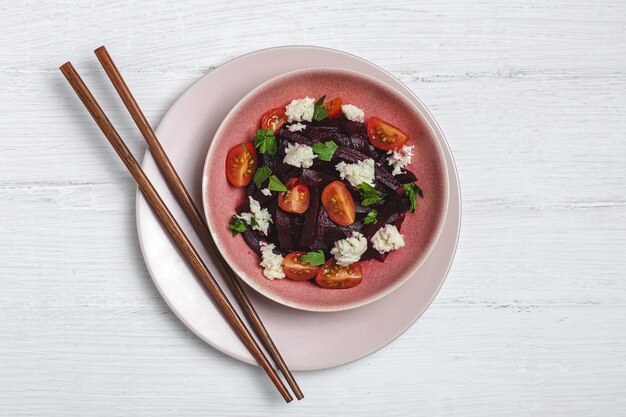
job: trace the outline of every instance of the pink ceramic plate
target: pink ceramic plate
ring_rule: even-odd
[[[324,369],[348,363],[364,357],[380,349],[398,337],[420,317],[435,297],[445,279],[453,260],[460,229],[460,195],[456,170],[450,150],[441,131],[426,109],[425,114],[443,149],[450,181],[449,206],[441,234],[431,253],[413,277],[398,290],[377,301],[356,309],[323,314],[292,309],[274,302],[245,286],[248,295],[291,369],[295,371]],[[322,65],[353,69],[377,78],[399,90],[417,106],[424,106],[410,90],[390,74],[367,61],[346,53],[324,48],[299,46],[274,48],[259,51],[236,58],[209,72],[179,97],[162,119],[157,129],[157,135],[197,204],[201,204],[201,180],[204,162],[210,142],[221,122],[233,106],[254,87],[273,77],[296,69]],[[234,333],[179,252],[139,191],[136,209],[138,237],[149,274],[163,299],[183,324],[203,341],[227,355],[249,364],[257,364]],[[197,248],[202,248],[161,176],[152,155],[148,151],[141,165]],[[205,262],[222,287],[226,285],[214,258],[204,254]],[[333,355],[318,355],[329,346],[333,346]]]
[[[203,179],[203,200],[206,218],[218,248],[232,268],[253,288],[270,299],[291,307],[311,311],[338,311],[358,307],[376,300],[393,291],[412,276],[428,255],[440,232],[447,207],[448,193],[448,180],[441,148],[420,110],[396,90],[373,78],[350,70],[334,68],[309,68],[288,73],[269,80],[244,97],[226,117],[212,140],[205,164]],[[330,98],[342,95],[345,102],[353,104],[365,110],[366,118],[376,115],[398,127],[410,136],[409,144],[415,146],[413,162],[409,169],[415,173],[425,197],[415,214],[408,214],[401,229],[407,246],[390,254],[384,263],[374,260],[362,262],[364,277],[362,283],[353,288],[340,290],[325,289],[309,281],[299,282],[286,279],[268,280],[263,275],[259,257],[247,245],[241,236],[233,237],[228,225],[237,207],[246,201],[245,189],[231,186],[225,177],[224,164],[229,149],[253,138],[259,126],[260,116],[269,109],[285,105],[293,99],[308,96],[318,98],[325,94]]]

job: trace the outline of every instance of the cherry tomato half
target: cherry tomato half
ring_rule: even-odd
[[[324,103],[323,105],[327,112],[328,113],[327,118],[331,119],[334,118],[338,117],[341,113],[342,112],[341,107],[343,103],[342,97],[339,96],[332,100]]]
[[[371,117],[367,123],[367,133],[371,143],[377,148],[384,150],[391,150],[401,148],[409,139],[407,135],[401,130],[377,117]]]
[[[362,281],[363,275],[362,268],[358,262],[347,266],[337,266],[335,258],[328,261],[318,269],[315,282],[322,287],[332,289],[344,289],[353,287],[357,285]]]
[[[290,178],[285,185],[289,191],[279,193],[278,200],[279,207],[283,210],[290,213],[301,214],[308,210],[310,199],[310,193],[307,185],[299,181],[295,178]]]
[[[225,166],[227,179],[233,186],[242,187],[248,185],[252,180],[257,167],[257,155],[253,143],[249,142],[244,144],[239,144],[230,149],[227,155]]]
[[[331,219],[336,223],[343,226],[347,226],[355,222],[355,205],[352,196],[344,184],[340,181],[334,181],[327,185],[322,192],[321,198],[323,206]]]
[[[272,109],[264,113],[261,118],[261,128],[265,130],[270,129],[276,134],[280,129],[288,120],[285,111],[285,107],[281,107]]]
[[[283,270],[287,277],[288,278],[297,281],[305,281],[315,277],[319,268],[318,266],[314,266],[300,261],[300,257],[306,253],[304,252],[291,252],[285,257]]]

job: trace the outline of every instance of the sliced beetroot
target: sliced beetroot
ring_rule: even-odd
[[[329,174],[325,172],[318,171],[311,169],[302,169],[302,173],[298,178],[308,186],[311,187],[322,187],[335,180],[336,178]]]
[[[340,118],[328,119],[330,118],[326,118],[320,121],[316,121],[312,122],[312,125],[315,126],[337,127],[340,127]]]
[[[391,221],[395,220],[398,217],[391,217],[396,216],[403,210],[404,187],[400,187],[396,192],[382,208],[378,211],[377,218],[377,222],[375,223],[364,226],[362,233],[369,241],[379,228]]]
[[[285,128],[284,128],[279,131],[278,137],[281,142],[280,145],[285,146],[284,142],[297,143],[312,146],[315,141],[304,135],[300,132],[292,132]]]
[[[361,201],[360,199],[354,199],[355,207],[355,213],[357,216],[364,216],[371,211],[372,208],[368,206],[369,207],[366,207],[362,206]]]
[[[401,227],[406,217],[406,212],[402,212],[400,213],[399,213],[396,219],[393,223],[400,232],[401,228]]]
[[[416,182],[417,178],[414,173],[408,170],[404,170],[404,172],[400,174],[395,176],[395,177],[400,183],[404,184]]]
[[[291,220],[289,214],[280,209],[276,209],[275,223],[276,231],[278,239],[278,245],[280,249],[288,249],[293,248],[293,244],[291,230]]]
[[[249,229],[242,233],[242,237],[247,244],[253,251],[259,255],[261,254],[260,246],[260,242],[263,241],[267,242],[268,238],[264,235],[258,231]]]
[[[314,240],[315,234],[317,227],[318,217],[320,206],[320,193],[318,187],[309,186],[310,200],[309,207],[304,215],[304,219],[300,241],[300,247],[305,248],[310,247]]]
[[[337,141],[339,136],[344,136],[343,132],[337,127],[319,126],[309,126],[304,130],[299,133],[316,143],[322,143],[331,140]]]
[[[312,250],[317,250],[321,249],[325,250],[327,245],[324,241],[324,237],[328,223],[330,220],[326,212],[321,204],[319,204],[317,215],[316,225],[314,231],[313,242],[312,240],[311,246]]]
[[[293,249],[300,249],[300,237],[301,239],[304,223],[304,215],[291,215],[291,232],[293,245]]]
[[[272,156],[268,154],[261,154],[260,158],[261,160],[261,165],[264,165],[273,168],[275,163],[277,159],[276,155]]]
[[[362,135],[366,134],[365,125],[362,123],[351,121],[344,117],[338,118],[339,123],[338,123],[341,128],[348,136],[357,135],[361,134]]]
[[[250,196],[256,200],[262,205],[263,205],[273,198],[277,197],[276,196],[276,192],[268,196],[264,194],[257,188],[255,183],[253,182],[246,187],[246,196]]]

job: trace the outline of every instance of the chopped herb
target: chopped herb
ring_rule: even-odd
[[[258,227],[258,223],[255,217],[251,217],[250,220],[250,226],[254,228],[254,227]]]
[[[361,191],[361,196],[363,199],[361,204],[365,207],[374,204],[374,203],[383,199],[383,196],[377,191],[370,184],[363,182],[357,186]]]
[[[275,155],[277,148],[277,143],[274,134],[273,130],[269,129],[258,129],[256,134],[254,138],[254,146],[258,149],[260,153],[264,154]]]
[[[266,166],[261,166],[263,167],[258,168],[254,175],[253,180],[257,188],[261,189],[262,187],[262,183],[268,178],[269,178],[272,173],[271,169],[270,168]]]
[[[334,154],[338,147],[336,143],[332,140],[324,143],[316,143],[312,145],[313,152],[317,155],[320,160],[325,161],[331,161]]]
[[[281,192],[286,191],[288,190],[286,186],[274,175],[269,176],[269,183],[267,188],[272,191],[276,191]]]
[[[369,224],[373,224],[377,222],[377,214],[378,214],[376,209],[372,209],[367,215],[364,220],[364,224],[368,225]]]
[[[314,110],[313,119],[317,121],[321,121],[322,120],[328,116],[328,112],[324,106],[323,104],[326,96],[324,95],[316,102],[314,106]]]
[[[410,211],[414,213],[418,204],[416,194],[423,198],[423,192],[421,188],[415,184],[410,183],[408,184],[402,184],[405,190],[405,194],[410,200]]]
[[[326,262],[324,252],[321,250],[319,250],[314,252],[309,252],[305,254],[300,256],[300,260],[301,262],[316,266],[322,265]]]
[[[247,229],[245,221],[236,215],[234,215],[231,220],[229,224],[229,228],[231,229],[233,236],[235,236],[239,233],[244,233]]]

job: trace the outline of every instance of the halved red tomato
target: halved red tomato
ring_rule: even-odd
[[[334,181],[326,186],[323,191],[321,196],[322,204],[331,219],[336,223],[343,226],[347,226],[354,223],[355,219],[355,205],[352,196],[345,185],[340,181]]]
[[[341,113],[341,107],[343,103],[342,97],[339,96],[332,100],[324,103],[323,105],[327,112],[328,113],[327,118],[331,119],[334,118],[338,117]]]
[[[343,266],[337,265],[335,258],[328,261],[318,269],[315,282],[322,287],[332,289],[344,289],[353,287],[357,285],[362,281],[363,275],[362,268],[358,262],[347,266]]]
[[[377,148],[384,150],[391,150],[401,148],[409,140],[408,136],[403,131],[375,116],[369,119],[367,123],[367,133],[371,143]]]
[[[305,281],[315,277],[319,268],[318,266],[314,266],[300,261],[300,257],[306,253],[304,252],[291,252],[285,257],[283,270],[287,277],[288,278],[297,281]]]
[[[301,214],[307,211],[309,206],[310,196],[308,186],[295,178],[290,178],[285,185],[289,191],[280,192],[278,196],[278,203],[280,208],[285,211],[290,213]]]
[[[280,108],[275,108],[268,111],[263,114],[261,120],[261,128],[265,130],[270,129],[276,134],[280,129],[288,120],[285,111],[285,107],[278,107]]]
[[[240,187],[248,185],[252,180],[257,167],[257,155],[254,146],[252,142],[238,144],[230,149],[226,158],[226,175],[228,180],[233,186]]]

